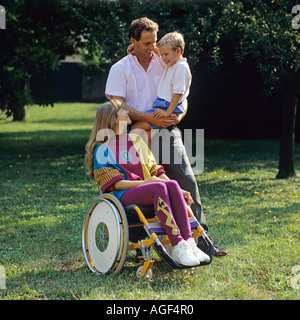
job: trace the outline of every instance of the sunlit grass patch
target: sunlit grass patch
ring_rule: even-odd
[[[198,183],[205,214],[209,227],[209,233],[216,245],[225,248],[230,256],[223,258],[214,258],[211,265],[195,269],[193,273],[174,270],[154,252],[153,280],[149,282],[137,279],[135,274],[139,265],[134,260],[134,252],[130,251],[121,274],[115,278],[96,276],[87,268],[81,248],[81,236],[83,219],[92,202],[97,196],[97,187],[94,181],[85,176],[83,165],[85,143],[88,139],[98,104],[59,104],[45,109],[34,105],[27,108],[27,120],[21,124],[5,120],[0,122],[0,170],[1,182],[0,205],[0,265],[4,266],[6,273],[6,290],[0,290],[0,298],[5,299],[133,299],[299,299],[299,291],[292,286],[292,268],[300,264],[299,253],[299,235],[300,179],[276,180],[278,161],[279,142],[271,140],[247,141],[205,140],[205,166],[203,174],[196,177]],[[300,146],[296,143],[296,168],[299,173]]]

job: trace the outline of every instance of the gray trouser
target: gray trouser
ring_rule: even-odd
[[[156,159],[156,161],[164,167],[167,175],[171,179],[177,181],[182,189],[190,192],[194,202],[191,207],[194,214],[204,229],[207,231],[208,227],[206,221],[203,211],[198,187],[182,140],[181,131],[175,126],[171,126],[168,130],[162,129],[151,139],[151,149]]]

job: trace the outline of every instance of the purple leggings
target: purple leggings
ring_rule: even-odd
[[[120,199],[121,203],[125,206],[136,204],[142,206],[154,206],[155,212],[162,224],[173,246],[177,245],[181,240],[187,240],[192,237],[185,200],[182,194],[182,192],[176,180],[169,180],[164,182],[155,182],[138,186],[127,190]]]

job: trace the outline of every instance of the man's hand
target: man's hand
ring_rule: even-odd
[[[154,125],[157,126],[161,127],[166,128],[174,124],[175,124],[174,118],[170,118],[172,117],[165,119],[167,118],[162,118],[158,119],[153,116],[153,112],[150,117],[148,122],[149,122]],[[175,116],[176,118],[176,115]]]
[[[129,111],[129,116],[131,120],[147,122],[149,122],[154,125],[166,128],[172,125],[174,125],[178,124],[185,114],[185,113],[181,114],[177,116],[175,114],[171,114],[168,118],[169,119],[157,119],[153,117],[153,113],[145,113],[137,110],[125,104],[122,106],[127,110]],[[119,96],[111,96],[110,99],[118,99],[124,102],[126,98]]]
[[[164,118],[168,118],[169,116],[168,112],[162,109],[157,109],[153,112],[153,116],[157,119]]]
[[[191,206],[191,204],[195,203],[194,202],[194,201],[190,193],[191,192],[186,191],[182,189],[182,193],[184,197],[185,198],[188,205]]]
[[[169,117],[169,119],[171,119],[175,122],[172,124],[177,125],[179,123],[184,116],[183,114],[177,114],[179,115],[173,114],[172,113]]]

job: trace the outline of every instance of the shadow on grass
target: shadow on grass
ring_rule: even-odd
[[[48,118],[50,119],[38,120],[32,120],[31,119],[30,124],[38,124],[36,123],[43,124],[57,124],[61,125],[70,124],[74,125],[75,122],[79,127],[83,125],[88,125],[92,126],[93,124],[93,123],[90,118],[72,119],[68,118],[64,119],[58,118]]]
[[[42,158],[49,157],[53,158],[68,155],[80,154],[84,156],[85,150],[85,145],[89,139],[90,130],[69,130],[53,131],[43,130],[45,131],[32,132],[10,133],[2,133],[0,142],[1,154],[1,158],[7,159],[15,157],[16,154],[31,154],[38,158]]]
[[[204,159],[206,168],[213,171],[215,170],[222,169],[232,172],[240,172],[242,173],[251,169],[269,169],[278,167],[279,155],[279,140],[242,140],[238,141],[222,140],[206,140],[204,148]],[[297,165],[297,160],[300,160],[300,143],[295,143],[295,159]]]

